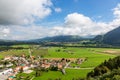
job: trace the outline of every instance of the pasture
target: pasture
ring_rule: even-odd
[[[32,80],[60,80],[58,79],[65,80],[69,80],[81,78],[85,78],[87,73],[91,71],[91,68],[90,70],[86,70],[72,69],[66,69],[66,73],[68,74],[64,75],[59,71],[54,71],[42,72],[41,75],[42,76],[36,77]],[[21,76],[28,77],[26,76],[31,76],[31,77],[35,76],[35,72],[33,72],[29,74],[23,73],[22,73],[18,75],[17,76],[17,77]],[[84,74],[83,75],[83,73],[84,73]]]
[[[60,48],[56,47],[58,48],[53,47],[51,48],[49,48],[48,53],[50,55],[44,56],[48,58],[54,58],[52,57],[57,58],[86,58],[87,60],[81,64],[80,63],[80,67],[84,68],[89,67],[94,67],[98,65],[105,60],[109,60],[107,59],[112,58],[116,56],[112,54],[108,54],[102,53],[102,51],[107,50],[109,49],[106,49],[100,48],[101,52],[98,52],[96,51],[100,49],[98,48],[69,48],[63,49],[65,48]],[[60,49],[59,50],[59,51],[56,50]],[[114,50],[119,50],[117,49],[116,49]]]

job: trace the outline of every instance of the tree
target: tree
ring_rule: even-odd
[[[36,77],[41,76],[41,74],[42,72],[40,67],[36,67],[35,70],[35,75]]]
[[[20,68],[20,73],[24,72],[23,71],[23,67]]]
[[[3,64],[6,68],[7,63],[8,65],[9,63],[6,59],[3,63]]]

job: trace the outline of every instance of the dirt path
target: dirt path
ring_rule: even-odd
[[[71,62],[68,62],[64,68],[68,68],[68,66],[69,66]]]
[[[84,68],[76,68],[66,67],[69,69],[78,69],[85,70],[90,69],[94,69],[94,67]]]

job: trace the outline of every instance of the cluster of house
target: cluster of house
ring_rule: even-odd
[[[87,60],[87,58],[80,58],[75,61],[77,62],[75,63],[80,64]]]
[[[10,80],[14,80],[16,74],[21,71],[25,71],[30,69],[32,67],[28,66],[29,62],[28,61],[24,56],[20,57],[12,56],[7,56],[3,59],[5,60],[1,60],[4,62],[7,61],[8,63],[6,65],[2,64],[0,66],[1,67],[0,76],[4,76],[5,78],[1,80],[6,80],[6,79]],[[13,66],[14,66],[14,67],[13,68]]]
[[[68,61],[67,60],[63,58],[64,59],[42,59],[40,62],[42,68],[47,68],[54,67],[58,67],[58,70],[63,69],[61,68],[65,68],[64,67],[67,63]]]
[[[50,69],[52,67],[57,67],[57,69],[62,71],[63,74],[65,74],[65,68],[67,68],[69,66],[70,62],[75,62],[76,60],[77,64],[79,64],[85,60],[83,59],[68,58],[64,59],[66,58],[45,58],[47,59],[43,58],[35,59],[35,58],[34,56],[30,56],[30,58],[26,58],[26,57],[27,56],[23,55],[20,57],[12,56],[8,56],[4,58],[4,61],[7,61],[5,60],[9,61],[9,64],[6,65],[5,69],[2,69],[0,72],[0,76],[5,76],[7,75],[6,79],[10,80],[14,80],[15,75],[19,72],[26,72],[30,70],[32,68],[40,67],[41,68],[46,69]],[[15,65],[15,66],[13,69],[12,66]],[[1,67],[3,66],[1,65],[0,65]],[[4,78],[3,80],[5,80]]]

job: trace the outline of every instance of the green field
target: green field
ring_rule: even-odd
[[[98,48],[92,48],[92,49],[91,51],[91,48],[70,48],[64,49],[66,50],[74,52],[73,53],[73,54],[66,52],[63,51],[65,50],[61,48],[49,48],[48,53],[49,51],[49,55],[45,56],[48,58],[54,58],[52,57],[57,58],[87,58],[87,62],[86,60],[83,64],[79,65],[82,67],[94,67],[98,65],[105,60],[107,60],[107,59],[115,57],[115,55],[107,54],[105,54],[98,52],[93,51],[93,50],[97,50],[96,51],[100,49]],[[107,50],[109,49],[106,49],[100,48],[101,51]],[[56,52],[57,49],[60,49],[60,52]],[[117,49],[116,49],[114,50],[119,50]]]
[[[56,80],[60,78],[62,80],[72,80],[73,78],[77,79],[75,78],[82,78],[86,77],[86,74],[92,70],[86,70],[72,69],[67,69],[66,72],[68,74],[64,75],[59,71],[52,71],[46,72],[42,72],[40,77],[37,77],[32,80]],[[26,76],[31,76],[31,77],[35,76],[35,72],[33,72],[30,74],[23,73],[18,75],[17,76],[17,77],[21,76],[28,77]],[[84,74],[83,75],[83,73],[84,73]]]
[[[102,53],[107,50],[109,50],[120,51],[119,49],[103,48],[83,48],[69,47],[65,48],[57,47],[49,47],[47,48],[33,49],[33,51],[32,55],[38,57],[36,56],[41,56],[41,55],[45,58],[87,58],[87,60],[78,66],[80,66],[82,68],[93,68],[100,64],[101,63],[105,60],[109,60],[107,59],[112,58],[116,56],[115,54]],[[66,73],[68,74],[64,75],[61,75],[63,74],[59,71],[55,72],[57,71],[42,72],[42,74],[40,77],[36,77],[32,80],[47,80],[51,79],[53,80],[57,78],[61,78],[63,80],[70,80],[74,78],[84,78],[88,72],[89,72],[93,69],[66,69]],[[23,49],[21,50],[12,50],[0,52],[0,58],[2,58],[9,55],[19,55],[24,54],[29,55],[29,53],[28,49]],[[34,77],[34,72],[30,74],[22,74],[22,76],[33,75]],[[73,63],[72,65],[74,65]]]
[[[12,56],[10,55],[16,56],[14,55],[19,56],[23,54],[29,55],[28,54],[28,50],[26,49],[22,49],[24,50],[12,50],[4,51],[0,52],[0,59],[5,57],[6,56]]]

